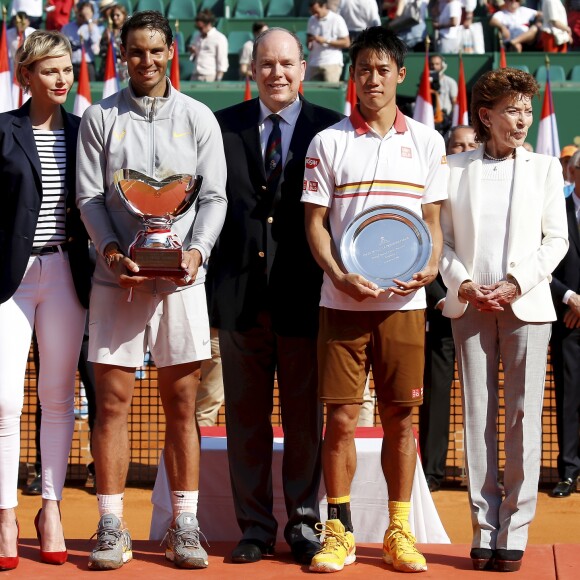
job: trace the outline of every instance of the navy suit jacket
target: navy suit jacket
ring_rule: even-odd
[[[281,336],[316,337],[322,272],[313,258],[306,238],[303,205],[300,200],[302,194],[305,158],[308,147],[315,134],[340,120],[341,114],[309,103],[302,99],[302,107],[292,137],[282,176],[275,194],[268,192],[258,127],[260,108],[258,99],[253,99],[217,112],[216,117],[222,130],[228,173],[227,188],[228,206],[225,224],[210,259],[207,282],[211,326],[225,330],[244,331],[254,327],[260,312],[267,309],[271,314],[273,330]]]
[[[580,293],[580,238],[579,227],[576,218],[575,207],[573,197],[569,196],[566,200],[566,213],[568,225],[569,247],[565,256],[553,273],[550,285],[558,317],[561,321],[568,307],[562,302],[563,297],[567,290],[571,290],[576,293]]]
[[[22,281],[31,252],[42,199],[41,167],[29,114],[31,105],[29,101],[18,109],[0,115],[0,303],[7,301],[15,292]],[[62,108],[67,156],[67,162],[65,183],[66,191],[66,227],[67,245],[70,264],[78,299],[84,307],[88,307],[91,276],[91,266],[88,254],[88,237],[75,203],[76,150],[80,118],[67,113]]]

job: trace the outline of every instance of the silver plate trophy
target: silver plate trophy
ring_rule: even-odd
[[[195,201],[199,193],[203,179],[200,175],[195,176],[184,174],[174,175],[160,181],[132,169],[119,169],[114,174],[114,185],[126,209],[141,220],[145,228],[138,233],[129,248],[129,257],[140,267],[139,275],[153,277],[184,278],[186,273],[181,267],[183,256],[182,242],[177,235],[171,231],[172,224],[183,216]]]
[[[340,255],[347,272],[358,273],[382,288],[393,287],[395,279],[406,282],[410,281],[414,273],[421,271],[428,263],[432,250],[432,240],[428,227],[420,217],[409,209],[395,205],[380,205],[359,213],[346,228],[341,239],[340,248]]]

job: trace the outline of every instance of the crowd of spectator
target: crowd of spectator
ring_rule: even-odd
[[[560,53],[580,49],[580,0],[319,0],[307,2],[311,15],[307,25],[307,47],[310,54],[307,80],[337,82],[344,77],[342,54],[363,29],[381,23],[396,32],[412,51],[423,52],[427,38],[431,43],[430,50],[445,54],[488,52],[497,49],[500,42],[507,51],[539,51]],[[73,63],[77,77],[83,45],[91,80],[103,80],[105,65],[95,68],[96,60],[104,61],[112,36],[118,75],[121,81],[127,81],[126,65],[122,61],[120,53],[120,28],[128,16],[126,7],[115,0],[48,0],[44,5],[42,0],[13,0],[8,33],[8,49],[11,60],[20,43],[35,29],[61,30],[73,43]],[[194,33],[183,43],[193,65],[191,80],[212,82],[222,80],[230,67],[227,37],[218,30],[216,16],[207,8],[196,14]],[[253,41],[249,39],[238,52],[239,78],[251,76],[250,58]],[[254,36],[268,25],[264,22],[254,22],[251,28]],[[432,23],[432,36],[428,37],[428,20]],[[487,32],[490,28],[496,31],[497,37]]]

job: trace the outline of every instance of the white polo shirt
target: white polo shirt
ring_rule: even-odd
[[[521,5],[518,9],[513,12],[509,12],[508,10],[502,10],[495,13],[492,17],[491,21],[496,21],[507,27],[510,33],[510,37],[514,38],[528,31],[530,27],[530,21],[537,16],[537,11]]]
[[[219,72],[223,73],[227,72],[229,64],[228,55],[228,42],[226,36],[219,32],[216,28],[212,27],[204,38],[200,33],[196,34],[192,42],[196,49],[196,56],[195,61],[197,74],[205,76],[215,75]]]
[[[344,38],[349,36],[348,28],[343,18],[334,12],[329,10],[328,14],[323,18],[318,19],[316,16],[310,16],[307,27],[307,33],[311,35],[324,37],[327,41],[335,41],[340,38]],[[310,49],[308,65],[320,67],[320,66],[336,64],[343,64],[343,58],[342,49],[333,47],[326,47],[314,41]]]
[[[402,206],[422,216],[422,204],[433,203],[447,198],[448,169],[443,138],[434,130],[405,116],[397,109],[395,122],[388,134],[382,137],[368,125],[356,107],[350,117],[346,118],[316,135],[310,145],[305,162],[305,171],[302,201],[329,208],[329,222],[332,239],[338,252],[343,231],[360,212],[380,205],[391,204]],[[399,296],[385,291],[379,298],[368,298],[358,301],[336,288],[328,276],[324,274],[320,305],[328,308],[357,311],[402,310],[426,308],[425,290],[421,289],[408,296]]]

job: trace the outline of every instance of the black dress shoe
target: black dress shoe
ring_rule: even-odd
[[[269,546],[260,540],[251,540],[241,540],[231,554],[231,560],[235,563],[253,563],[261,560],[263,555],[271,555],[275,552],[273,546]]]
[[[42,480],[41,475],[38,475],[23,489],[22,494],[32,496],[41,495],[42,491]]]
[[[572,492],[574,492],[576,488],[576,478],[568,478],[559,482],[554,488],[551,493],[552,497],[566,497],[570,496]]]
[[[438,479],[431,475],[428,475],[426,478],[428,488],[430,492],[434,492],[440,490],[441,486],[441,482]]]
[[[524,552],[520,550],[497,549],[496,552],[494,569],[500,572],[510,572],[517,571],[520,569]]]
[[[291,549],[294,560],[299,564],[310,565],[312,559],[316,553],[320,551],[321,547],[320,543],[305,539],[294,542],[291,546]]]
[[[495,553],[494,550],[487,548],[472,548],[470,552],[470,556],[474,570],[489,570],[493,569]]]

